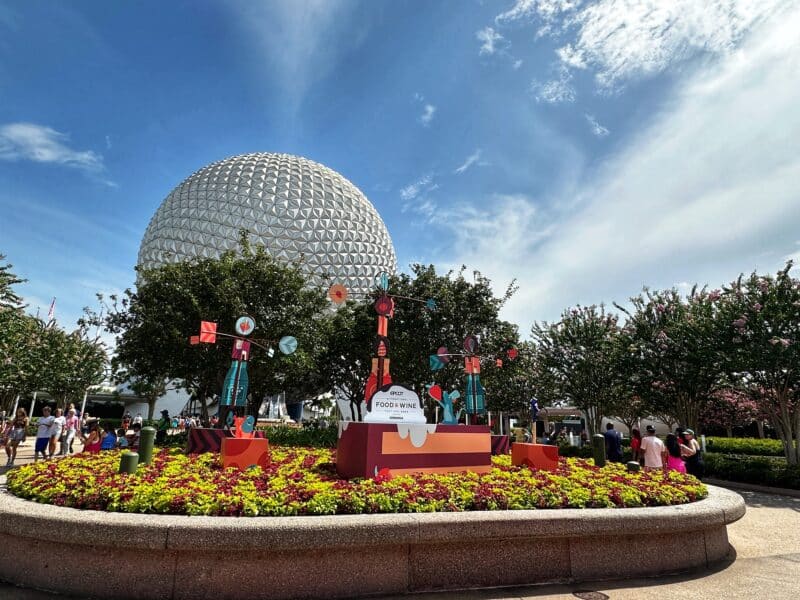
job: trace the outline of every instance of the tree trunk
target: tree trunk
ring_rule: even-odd
[[[151,421],[154,419],[154,415],[156,402],[158,398],[157,396],[148,396],[146,399],[148,406],[148,415],[147,419]]]
[[[732,426],[728,425],[727,427],[726,425],[726,434],[728,438],[732,438],[733,436],[733,430]]]
[[[764,428],[764,424],[763,420],[759,419],[758,421],[757,419],[757,428],[759,439],[764,439],[765,437]]]

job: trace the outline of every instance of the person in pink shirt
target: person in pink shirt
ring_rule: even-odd
[[[73,447],[72,447],[76,434],[80,427],[80,419],[76,416],[76,412],[74,408],[70,408],[67,415],[60,450],[60,455],[64,456],[73,453]]]

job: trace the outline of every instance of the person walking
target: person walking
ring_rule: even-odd
[[[63,456],[73,453],[73,443],[76,435],[80,427],[80,419],[77,417],[75,408],[69,408],[65,422],[63,440],[61,445],[60,454]]]
[[[644,456],[644,466],[646,470],[663,469],[666,450],[664,444],[655,434],[655,427],[652,425],[647,425],[646,430],[647,434],[642,440],[640,449]]]
[[[63,415],[63,410],[58,407],[55,410],[55,414],[50,434],[51,434],[48,448],[49,454],[49,458],[52,459],[55,453],[57,442],[61,441],[65,429],[66,419]]]
[[[602,433],[605,439],[606,454],[610,462],[622,462],[621,434],[614,429],[614,424],[609,422],[606,426],[606,432]]]
[[[677,471],[684,474],[687,472],[683,457],[689,450],[685,445],[681,444],[678,437],[671,433],[666,436],[665,445],[667,451],[666,458],[666,462],[664,466],[664,471]]]
[[[698,478],[702,478],[704,471],[704,464],[702,458],[702,453],[700,445],[694,436],[694,431],[691,429],[685,429],[682,434],[683,444],[687,449],[685,454],[686,472]]]
[[[157,427],[156,440],[155,440],[157,444],[161,445],[165,443],[168,430],[170,427],[171,421],[168,410],[165,409],[161,411],[161,418],[158,422]],[[181,423],[183,422],[181,419]]]
[[[37,462],[40,454],[43,460],[48,460],[48,450],[50,442],[52,429],[54,418],[51,414],[51,410],[49,406],[44,406],[42,410],[43,415],[37,420],[37,434],[34,451],[34,462]]]
[[[19,407],[17,410],[14,418],[12,422],[12,428],[6,442],[6,451],[8,459],[6,466],[13,466],[14,462],[16,458],[18,445],[25,437],[26,433],[26,429],[29,423],[29,419],[24,408]]]
[[[631,428],[631,440],[630,445],[632,453],[632,460],[636,462],[641,462],[641,447],[642,437],[639,428]]]

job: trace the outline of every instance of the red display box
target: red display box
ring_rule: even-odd
[[[221,455],[223,468],[236,467],[243,470],[257,465],[265,469],[269,463],[269,445],[267,439],[259,438],[233,438],[223,437],[221,441]]]
[[[420,424],[389,424],[354,422],[340,422],[336,461],[338,476],[345,478],[371,478],[387,467],[394,475],[416,472],[430,472],[437,473],[470,471],[485,473],[491,470],[491,434],[488,426],[475,426]]]
[[[534,469],[543,470],[554,471],[558,468],[559,458],[558,447],[550,445],[526,443],[513,443],[511,448],[512,454],[512,465],[519,466],[527,466]]]

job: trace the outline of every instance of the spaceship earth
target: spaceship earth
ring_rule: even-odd
[[[239,230],[248,230],[254,243],[263,245],[273,257],[289,261],[300,260],[302,268],[315,285],[324,285],[323,276],[329,276],[330,281],[344,284],[350,292],[364,293],[374,287],[374,279],[380,272],[396,272],[396,259],[393,245],[385,224],[374,207],[361,191],[343,176],[319,163],[293,155],[270,153],[253,153],[231,157],[203,167],[178,185],[164,200],[149,223],[140,246],[137,264],[146,269],[198,257],[217,257],[224,251],[238,248]]]

